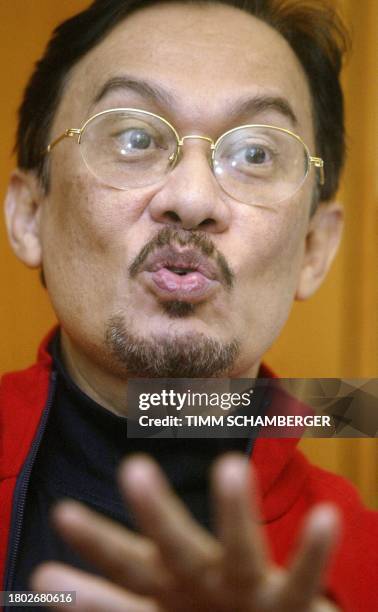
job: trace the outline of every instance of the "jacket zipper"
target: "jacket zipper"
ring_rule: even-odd
[[[21,535],[24,511],[28,487],[32,470],[41,441],[46,427],[49,414],[54,398],[56,386],[57,373],[53,371],[50,376],[48,396],[46,403],[37,432],[32,443],[30,451],[25,462],[20,476],[17,483],[14,497],[12,518],[8,549],[8,554],[5,585],[5,590],[11,590],[13,581]],[[3,612],[8,612],[10,608],[6,607]]]

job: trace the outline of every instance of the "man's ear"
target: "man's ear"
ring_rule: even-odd
[[[12,172],[5,200],[5,216],[9,240],[12,248],[17,257],[27,265],[32,268],[36,268],[41,265],[42,257],[42,250],[40,236],[40,226],[41,204],[43,197],[43,191],[40,182],[34,173],[24,171],[17,169]]]
[[[321,203],[311,219],[306,237],[304,256],[295,297],[298,300],[304,300],[308,298],[319,288],[323,281],[336,254],[341,239],[343,224],[343,209],[341,205],[337,203]]]

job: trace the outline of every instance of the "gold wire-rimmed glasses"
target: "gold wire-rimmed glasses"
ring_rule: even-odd
[[[307,146],[299,136],[287,129],[270,125],[258,124],[243,125],[226,131],[216,141],[205,135],[191,134],[180,137],[173,125],[157,114],[136,108],[112,108],[93,115],[79,128],[69,128],[49,144],[46,151],[48,153],[65,138],[76,138],[84,162],[89,170],[101,183],[116,189],[125,190],[147,187],[163,180],[179,161],[185,141],[191,139],[206,140],[210,145],[210,166],[222,190],[236,200],[245,204],[270,207],[292,197],[303,184],[313,166],[319,171],[319,184],[324,184],[324,163],[321,158],[312,156]]]

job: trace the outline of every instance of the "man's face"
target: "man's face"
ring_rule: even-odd
[[[294,197],[272,208],[244,205],[221,191],[209,165],[209,142],[194,139],[185,141],[182,158],[165,180],[147,187],[122,191],[102,185],[87,169],[80,155],[80,147],[68,138],[54,148],[50,158],[51,189],[41,208],[41,231],[43,265],[48,289],[67,341],[100,366],[121,376],[131,373],[166,376],[213,376],[223,372],[235,377],[255,375],[262,355],[273,343],[287,317],[297,289],[304,260],[307,228],[315,177],[313,173]],[[69,78],[53,127],[52,138],[70,127],[80,127],[89,116],[107,109],[119,107],[140,108],[163,116],[173,124],[180,135],[203,134],[215,139],[228,129],[248,123],[262,123],[295,130],[314,154],[314,138],[309,89],[301,66],[285,40],[273,29],[243,12],[225,5],[189,6],[179,5],[159,5],[132,14],[77,64]],[[167,258],[179,261],[188,251],[214,272],[216,279],[203,293],[186,291],[179,274],[176,290],[161,289],[148,271],[149,264]],[[250,108],[231,114],[239,104],[255,97],[282,97],[296,116],[296,126],[279,108]],[[108,80],[120,76],[136,82],[133,86],[112,88],[97,102],[93,102]],[[157,99],[136,83],[144,82],[163,92]],[[157,247],[157,235],[166,245]],[[147,245],[150,255],[142,257]]]

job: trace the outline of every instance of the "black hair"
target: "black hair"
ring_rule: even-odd
[[[286,39],[298,58],[307,76],[312,98],[317,155],[324,159],[326,171],[326,181],[319,191],[319,200],[328,201],[334,196],[338,186],[345,155],[344,109],[340,78],[343,56],[349,45],[348,34],[339,16],[327,0],[239,0],[178,0],[183,3],[204,5],[214,3],[226,4],[241,9],[271,25]],[[111,30],[131,13],[149,6],[167,2],[167,0],[95,0],[87,9],[65,21],[56,28],[43,56],[38,62],[26,88],[23,100],[19,110],[19,120],[16,143],[18,163],[21,168],[35,171],[48,190],[48,166],[44,152],[49,141],[52,123],[72,68],[84,56],[109,34]]]

